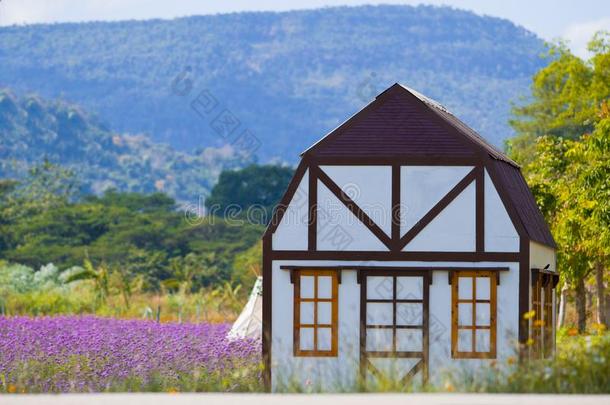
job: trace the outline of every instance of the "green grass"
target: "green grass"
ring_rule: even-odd
[[[601,332],[597,334],[584,336],[562,336],[558,338],[556,355],[553,359],[539,360],[532,360],[519,363],[513,363],[514,359],[510,359],[508,364],[500,364],[494,363],[487,368],[480,370],[476,373],[459,373],[449,377],[442,389],[453,391],[497,393],[585,393],[589,394],[610,393],[610,333]]]

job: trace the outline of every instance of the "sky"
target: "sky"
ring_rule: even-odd
[[[243,11],[280,11],[346,5],[354,6],[365,4],[422,4],[445,5],[473,11],[478,14],[494,16],[508,19],[532,31],[545,40],[563,39],[568,40],[573,51],[580,56],[586,56],[586,45],[593,33],[601,29],[610,30],[610,0],[431,0],[425,1],[395,0],[262,0],[258,1],[248,0],[0,0],[0,25],[60,22],[75,22],[97,20],[111,20],[167,18],[201,14],[212,14]]]

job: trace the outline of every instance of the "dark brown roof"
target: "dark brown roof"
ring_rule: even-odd
[[[519,166],[487,142],[482,137],[452,114],[440,104],[417,92],[399,84],[395,84],[377,96],[375,100],[308,149],[303,154],[323,157],[340,156],[404,156],[473,157],[482,151],[497,159],[504,160],[512,165]]]
[[[380,94],[368,105],[303,153],[302,156],[326,158],[339,157],[390,157],[399,156],[439,158],[444,157],[472,158],[488,155],[492,163],[525,231],[530,239],[555,248],[556,244],[528,186],[517,164],[489,143],[475,131],[460,120],[439,103],[405,86],[395,84]]]
[[[344,156],[397,156],[474,157],[482,151],[497,159],[505,161],[513,165],[519,166],[483,139],[480,135],[461,121],[440,104],[413,90],[399,84],[395,84],[377,96],[374,101],[311,147],[304,154],[322,157]]]
[[[556,248],[556,244],[547,224],[535,201],[534,197],[525,180],[519,168],[502,161],[492,159],[491,163],[494,167],[497,176],[503,187],[506,191],[512,205],[515,209],[520,220],[528,236],[532,240],[551,247]]]

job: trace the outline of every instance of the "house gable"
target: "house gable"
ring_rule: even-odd
[[[366,107],[306,151],[295,179],[298,183],[308,167],[315,168],[316,173],[309,183],[317,181],[318,176],[347,208],[390,250],[401,250],[438,215],[454,197],[441,201],[441,196],[465,171],[464,167],[479,167],[484,176],[477,186],[476,198],[477,202],[476,223],[477,234],[476,251],[516,252],[519,238],[524,237],[555,249],[554,240],[516,164],[483,140],[478,134],[437,103],[412,90],[396,84],[381,94]],[[317,236],[315,216],[318,211],[311,208],[317,204],[317,193],[309,195],[307,250],[316,250]],[[297,189],[296,183],[288,190],[265,235],[268,237],[274,233]],[[304,242],[302,237],[299,243],[287,250],[304,250]],[[295,230],[287,231],[283,229],[279,231],[294,234]],[[304,232],[306,226],[301,226],[299,232]],[[417,166],[431,166],[425,170]],[[283,245],[276,236],[278,246]],[[400,180],[395,185],[394,176]]]

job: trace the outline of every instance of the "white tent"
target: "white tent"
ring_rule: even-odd
[[[231,339],[249,338],[260,339],[262,336],[262,277],[258,276],[246,305],[232,327],[227,336]]]

